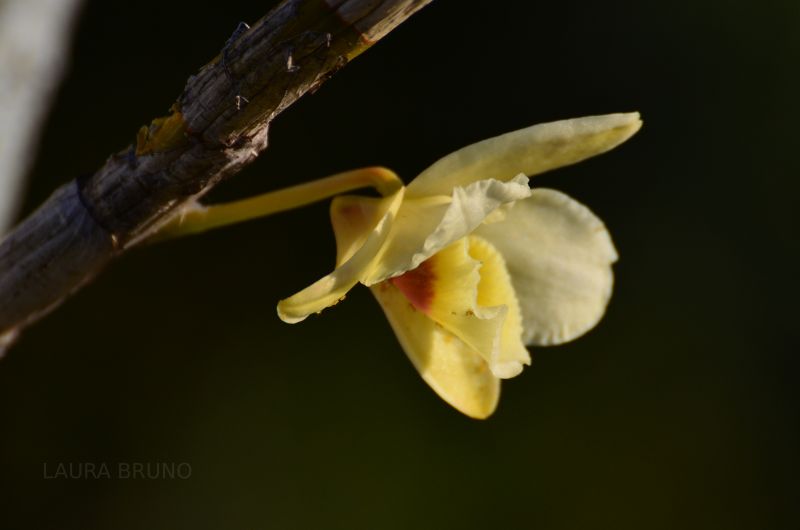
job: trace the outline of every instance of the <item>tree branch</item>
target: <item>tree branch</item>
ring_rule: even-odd
[[[0,350],[18,330],[42,316],[96,275],[108,262],[153,232],[185,203],[203,195],[216,184],[247,166],[267,147],[268,126],[273,118],[307,92],[314,90],[349,61],[432,0],[286,0],[247,31],[233,36],[219,55],[188,80],[170,115],[156,120],[139,131],[135,144],[110,157],[97,172],[85,179],[77,179],[57,189],[50,198],[18,226],[0,244]]]

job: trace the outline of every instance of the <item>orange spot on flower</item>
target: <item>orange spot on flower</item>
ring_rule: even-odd
[[[418,310],[425,312],[430,308],[434,295],[434,282],[436,278],[433,266],[432,259],[428,259],[421,264],[415,269],[408,271],[401,275],[391,279],[390,280]]]
[[[339,212],[342,216],[349,217],[353,217],[360,212],[360,207],[355,204],[349,204],[340,208]]]

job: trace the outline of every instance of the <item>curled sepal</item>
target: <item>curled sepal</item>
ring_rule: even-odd
[[[378,221],[363,239],[363,244],[356,250],[348,248],[349,257],[332,272],[296,294],[279,302],[277,308],[279,318],[288,323],[296,323],[302,321],[309,315],[320,311],[338,302],[352,287],[365,278],[383,253],[386,240],[389,236],[398,210],[403,198],[405,188],[401,187],[387,197],[380,199],[376,210],[383,215],[375,215]]]

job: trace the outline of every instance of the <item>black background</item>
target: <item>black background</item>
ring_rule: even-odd
[[[506,383],[498,412],[485,423],[463,417],[442,402],[419,380],[366,288],[354,289],[343,304],[294,327],[278,321],[274,304],[332,269],[335,249],[324,204],[196,237],[133,251],[24,336],[0,365],[0,518],[8,528],[363,528],[712,529],[793,528],[798,520],[797,272],[800,4],[794,0],[661,2],[478,2],[437,0],[274,121],[267,152],[251,167],[213,192],[210,200],[234,199],[364,165],[385,164],[409,180],[437,158],[468,143],[542,121],[638,109],[646,125],[631,141],[607,155],[534,179],[533,184],[561,189],[589,206],[605,221],[621,254],[614,297],[601,326],[572,344],[533,351],[534,363],[523,375]],[[271,2],[117,1],[89,1],[77,31],[71,65],[46,129],[25,202],[28,212],[62,182],[98,167],[107,156],[131,142],[139,126],[166,112],[188,76],[216,55],[239,21],[255,22]],[[188,480],[45,479],[42,466],[70,463],[188,462],[193,472]]]

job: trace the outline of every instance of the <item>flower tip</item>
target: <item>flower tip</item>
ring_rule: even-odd
[[[620,114],[622,121],[624,129],[626,129],[627,134],[625,137],[625,141],[632,136],[641,129],[643,122],[641,115],[637,110],[633,112],[625,113]]]
[[[518,361],[507,361],[509,362],[493,363],[490,365],[490,369],[493,375],[501,379],[508,379],[518,376],[523,370],[523,363]],[[528,362],[524,364],[530,364],[529,360]]]
[[[499,402],[500,390],[499,381],[497,381],[494,391],[483,396],[479,399],[470,398],[464,399],[464,396],[456,396],[443,391],[433,383],[432,387],[437,394],[441,398],[454,409],[460,413],[472,419],[479,420],[485,420],[492,416],[497,409]]]
[[[492,416],[496,410],[499,402],[499,393],[496,399],[486,403],[476,404],[471,404],[468,406],[459,406],[449,401],[450,405],[463,414],[472,419],[479,420],[485,420]]]
[[[608,151],[616,147],[625,142],[640,130],[643,124],[639,111],[609,114],[578,119],[585,128],[584,133],[589,132],[588,137],[595,136],[602,139],[601,144],[595,148],[597,150],[589,156],[591,156]]]
[[[637,111],[631,112],[613,113],[604,115],[592,116],[585,118],[579,118],[579,120],[585,120],[589,123],[593,122],[599,124],[608,131],[613,129],[630,131],[632,134],[639,130],[642,124],[641,114]]]
[[[469,414],[465,413],[466,416],[472,419],[477,420],[486,420],[493,415],[495,409],[493,409],[485,413],[477,414]]]
[[[306,319],[308,315],[306,314],[300,314],[287,311],[285,300],[281,300],[277,305],[277,313],[280,319],[284,322],[288,324],[293,324],[298,323]]]

